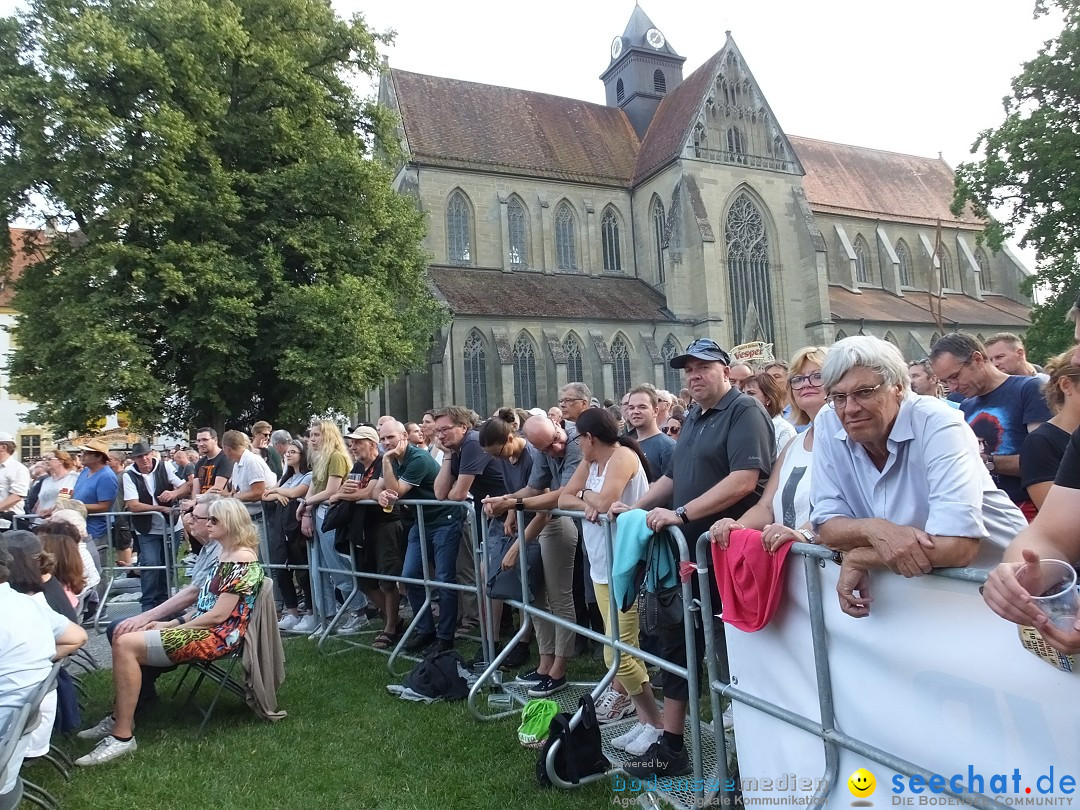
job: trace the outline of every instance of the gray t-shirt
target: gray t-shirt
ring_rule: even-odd
[[[546,489],[561,489],[567,484],[582,460],[582,453],[577,432],[573,422],[567,421],[564,429],[567,435],[567,440],[563,457],[556,458],[546,453],[537,452],[528,484],[530,488],[542,491]]]
[[[667,468],[676,445],[676,441],[664,433],[659,433],[646,439],[636,439],[649,464],[649,480],[654,481],[661,477]]]

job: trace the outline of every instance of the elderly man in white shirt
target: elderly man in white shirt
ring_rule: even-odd
[[[821,371],[829,405],[815,419],[811,519],[823,544],[843,554],[837,589],[842,611],[857,618],[869,615],[871,570],[885,568],[908,577],[926,574],[935,568],[972,565],[983,547],[980,564],[996,563],[1008,542],[1027,525],[1022,513],[993,482],[979,456],[977,440],[960,413],[937,400],[912,394],[905,362],[894,345],[874,337],[856,335],[832,346]]]

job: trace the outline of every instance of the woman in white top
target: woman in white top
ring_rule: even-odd
[[[41,517],[50,517],[55,508],[57,497],[71,497],[78,474],[74,468],[74,461],[69,454],[61,450],[57,450],[48,454],[43,458],[48,474],[43,481],[39,493],[35,511]]]
[[[317,628],[317,621],[313,614],[307,542],[295,520],[296,499],[303,498],[309,490],[312,476],[304,443],[296,439],[290,439],[283,455],[284,470],[278,484],[265,488],[262,498],[267,516],[270,564],[287,566],[273,569],[273,574],[284,608],[279,624],[280,631],[310,634]],[[307,607],[302,616],[299,608],[299,597],[302,592],[305,596]]]
[[[605,527],[599,520],[615,502],[634,503],[644,495],[649,486],[645,470],[645,459],[634,440],[619,434],[615,417],[605,409],[589,408],[581,414],[576,423],[583,460],[563,490],[559,500],[560,509],[585,511],[582,531],[595,595],[603,617],[606,635],[611,633],[609,585],[610,565]],[[622,654],[616,677],[637,708],[639,722],[625,734],[612,740],[612,745],[636,756],[642,755],[663,734],[663,720],[653,695],[646,669],[641,660]],[[618,614],[619,639],[627,645],[638,647],[639,631],[637,606]],[[610,666],[612,650],[605,646],[605,660]]]
[[[789,422],[783,418],[782,412],[787,399],[786,394],[774,377],[765,372],[761,372],[745,380],[743,387],[743,392],[757,399],[765,408],[773,422],[775,438],[776,456],[780,453],[796,433],[795,427]],[[795,407],[793,403],[793,413]]]
[[[731,529],[749,528],[761,530],[763,547],[772,554],[785,543],[795,541],[816,542],[809,523],[810,507],[811,454],[814,442],[813,419],[825,404],[825,393],[820,372],[828,349],[818,347],[804,347],[796,352],[789,366],[792,371],[788,382],[793,418],[796,425],[810,424],[810,428],[790,441],[777,459],[760,501],[737,520],[722,518],[710,528],[710,540],[726,548]]]

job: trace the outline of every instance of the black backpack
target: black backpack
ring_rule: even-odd
[[[581,778],[596,774],[606,773],[611,767],[611,763],[603,753],[600,726],[595,713],[595,706],[591,693],[581,697],[579,706],[582,716],[578,726],[571,730],[570,723],[573,714],[562,712],[552,719],[547,740],[540,752],[536,765],[536,775],[541,786],[548,787],[553,786],[547,774],[546,762],[549,750],[557,739],[561,743],[555,755],[554,763],[556,773],[562,780],[579,785]]]
[[[454,650],[448,650],[423,660],[407,675],[402,684],[415,692],[430,698],[441,698],[447,700],[459,700],[467,697],[469,690],[468,683],[458,670],[459,664],[463,669],[467,666],[460,653]]]

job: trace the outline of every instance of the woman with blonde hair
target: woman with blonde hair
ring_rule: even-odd
[[[319,568],[326,570],[346,571],[351,569],[351,560],[335,550],[336,530],[323,530],[323,523],[329,508],[329,498],[339,490],[351,470],[351,461],[338,425],[329,419],[311,423],[308,433],[312,475],[308,494],[300,500],[297,514],[301,521],[301,532],[312,540],[315,561]],[[348,599],[356,585],[352,577],[342,573],[325,573],[315,576],[313,571],[311,581],[321,623],[312,634],[312,639],[321,636],[338,611],[335,587],[341,591],[343,599]]]
[[[71,455],[62,450],[56,450],[47,454],[42,460],[45,464],[48,475],[44,477],[39,492],[35,510],[38,515],[44,518],[49,517],[56,507],[56,502],[59,497],[70,498],[74,490],[74,485],[78,475]]]
[[[1050,377],[1042,386],[1043,395],[1053,415],[1050,419],[1028,434],[1022,445],[1019,456],[1021,483],[1037,510],[1042,508],[1043,503],[1054,481],[1070,437],[1080,426],[1080,368],[1072,363],[1074,349],[1070,349],[1048,361],[1043,370]]]
[[[188,661],[211,661],[233,652],[244,638],[264,576],[263,568],[257,561],[258,536],[250,516],[242,503],[233,499],[221,499],[210,504],[207,533],[210,539],[221,543],[221,552],[214,572],[203,584],[195,605],[176,620],[150,623],[144,630],[113,637],[114,711],[93,727],[77,734],[80,739],[100,741],[92,751],[75,761],[80,766],[97,765],[135,751],[137,746],[134,736],[134,714],[142,680],[141,666],[168,667]]]

